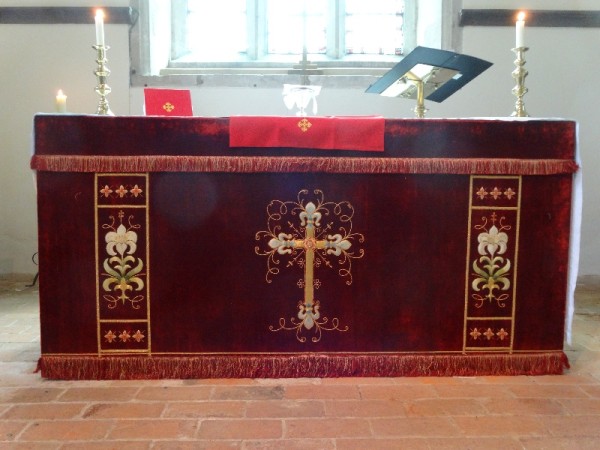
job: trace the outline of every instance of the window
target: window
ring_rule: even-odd
[[[139,13],[139,19],[131,31],[132,84],[160,83],[146,77],[163,76],[227,74],[229,78],[221,77],[213,82],[235,86],[239,83],[232,77],[239,75],[288,75],[295,70],[313,70],[312,75],[344,75],[347,79],[335,81],[338,85],[352,83],[351,77],[359,75],[379,76],[418,45],[460,51],[460,29],[456,27],[461,0],[190,0],[130,0],[131,7]],[[186,81],[170,78],[160,82],[175,84],[196,82],[190,78]]]
[[[283,0],[188,0],[173,2],[173,16],[186,30],[174,36],[172,64],[185,63],[226,63],[254,62],[266,64],[277,62],[288,62],[298,61],[304,53],[313,62],[335,61],[337,66],[353,60],[370,61],[374,60],[393,61],[404,52],[404,36],[411,28],[405,26],[405,8],[412,0]]]

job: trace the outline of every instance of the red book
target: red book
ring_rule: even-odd
[[[145,104],[145,114],[149,116],[193,116],[190,90],[162,89],[144,88]]]

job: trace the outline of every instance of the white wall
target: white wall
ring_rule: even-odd
[[[86,25],[43,26],[39,25],[0,25],[0,59],[3,69],[0,73],[4,104],[11,108],[0,108],[0,152],[2,159],[0,170],[0,275],[8,273],[34,273],[35,269],[29,258],[37,250],[36,231],[35,194],[28,164],[32,145],[31,135],[32,115],[39,111],[52,112],[55,91],[59,88],[66,90],[70,112],[93,113],[96,108],[93,43],[94,28]],[[529,27],[526,31],[527,44],[531,49],[526,55],[529,74],[525,102],[530,115],[537,117],[560,117],[577,120],[580,125],[580,147],[584,170],[584,215],[580,275],[600,275],[600,240],[595,232],[596,223],[600,223],[600,202],[595,198],[600,189],[600,155],[595,144],[600,141],[600,90],[595,82],[600,64],[600,29],[546,28]],[[514,55],[510,50],[514,45],[514,29],[510,27],[464,27],[462,52],[491,61],[494,65],[461,91],[441,104],[428,103],[428,117],[469,117],[508,116],[514,109],[512,70]],[[281,99],[281,89],[254,88],[198,87],[192,91],[195,114],[199,116],[225,116],[241,114],[288,114]],[[119,115],[142,114],[142,87],[129,88],[128,30],[126,25],[106,25],[107,44],[113,48],[109,51],[110,85],[114,91],[109,97],[112,109]],[[405,100],[384,98],[364,93],[364,89],[337,89],[327,88],[319,95],[319,115],[381,114],[387,117],[411,117],[413,104]],[[600,9],[597,0],[578,1],[550,0],[463,0],[463,8]],[[73,6],[73,1],[1,1],[0,6]],[[114,1],[80,1],[77,5],[130,6],[127,0]]]
[[[95,38],[92,16],[90,25],[14,25],[0,24],[0,90],[2,97],[0,114],[0,275],[14,273],[31,274],[36,272],[36,267],[30,259],[37,250],[37,227],[35,190],[29,163],[32,147],[32,124],[34,114],[38,112],[54,112],[54,98],[58,89],[63,89],[68,97],[67,103],[70,111],[81,113],[95,113],[99,99],[94,90],[97,83],[94,73],[96,53],[92,48]],[[113,47],[108,53],[109,67],[112,72],[108,82],[115,92],[108,97],[112,108],[122,114],[127,114],[129,110],[129,59],[127,26],[106,25],[107,44]],[[12,1],[0,0],[0,6],[74,6],[74,1]],[[117,6],[129,6],[126,0],[116,1],[79,1],[76,6],[96,5]]]

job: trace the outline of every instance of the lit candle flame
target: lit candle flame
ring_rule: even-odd
[[[525,16],[525,12],[521,11],[517,16],[516,27],[516,48],[520,48],[525,47],[524,38],[524,32],[525,22],[524,20]]]
[[[63,93],[62,89],[59,89],[57,93],[55,101],[56,111],[59,113],[66,113],[67,111],[66,103],[67,99],[67,96]]]
[[[95,16],[96,36],[96,45],[104,47],[105,44],[104,39],[104,13],[102,9],[98,9]]]

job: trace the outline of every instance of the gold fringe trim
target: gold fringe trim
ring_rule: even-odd
[[[34,155],[31,161],[31,168],[38,171],[65,172],[124,172],[128,173],[145,172],[185,172],[272,173],[311,172],[369,174],[496,174],[519,175],[547,175],[575,173],[579,168],[572,160],[548,159],[455,158],[392,158],[370,157],[288,157],[254,156],[250,157],[236,156],[86,156],[53,155]]]
[[[507,354],[357,354],[348,355],[340,354],[246,355],[242,354],[187,356],[146,356],[132,355],[95,357],[91,356],[42,356],[37,364],[43,378],[72,380],[137,379],[239,378],[288,378],[311,377],[373,377],[522,375],[562,374],[564,367],[569,367],[566,355],[561,351],[550,352]]]

